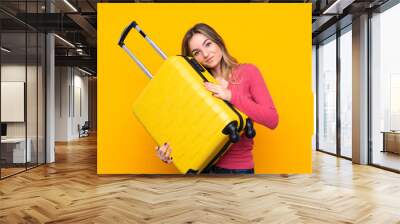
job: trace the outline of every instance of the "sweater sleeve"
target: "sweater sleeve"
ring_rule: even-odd
[[[245,94],[241,93],[239,88],[231,89],[231,103],[237,107],[249,117],[254,121],[267,127],[273,130],[277,126],[279,118],[273,102],[261,73],[259,71],[254,65],[246,65],[242,75],[248,80],[249,84],[250,97],[246,97]]]

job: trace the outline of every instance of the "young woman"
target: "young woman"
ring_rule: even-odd
[[[278,115],[271,97],[262,76],[256,66],[251,64],[239,64],[235,58],[230,55],[222,38],[213,28],[203,23],[199,23],[186,32],[182,42],[182,55],[193,57],[209,71],[216,79],[219,84],[207,83],[204,84],[206,89],[212,92],[215,97],[228,101],[254,121],[267,127],[274,130],[278,123]],[[254,173],[254,165],[252,153],[253,145],[253,140],[248,138],[243,134],[238,142],[232,145],[228,150],[209,172],[214,173],[245,173],[250,174]],[[163,161],[170,164],[173,160],[170,156],[172,149],[166,142],[163,146],[156,147],[158,157]]]

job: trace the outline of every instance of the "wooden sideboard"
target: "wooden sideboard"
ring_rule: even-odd
[[[385,131],[387,132],[382,132],[383,134],[383,152],[390,152],[400,154],[400,131]]]

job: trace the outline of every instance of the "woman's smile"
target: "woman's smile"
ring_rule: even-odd
[[[212,55],[210,58],[206,59],[206,61],[205,62],[209,64],[213,62],[212,61],[214,57]]]

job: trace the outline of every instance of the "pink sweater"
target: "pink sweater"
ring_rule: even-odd
[[[271,97],[261,74],[257,67],[251,64],[240,64],[232,73],[231,80],[228,87],[231,91],[232,95],[231,102],[234,106],[244,113],[254,121],[267,127],[274,130],[278,123],[278,115]],[[249,169],[254,168],[253,155],[252,157],[253,139],[248,138],[243,134],[241,137],[240,141],[232,145],[219,161],[217,162],[216,166],[227,169]]]

